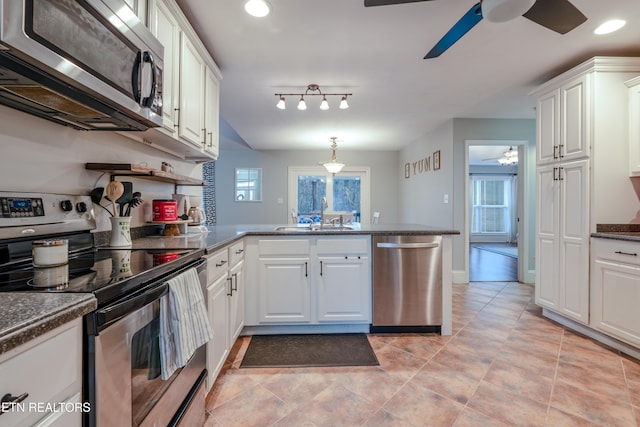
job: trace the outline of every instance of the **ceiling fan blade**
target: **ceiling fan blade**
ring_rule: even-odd
[[[523,16],[536,23],[551,30],[561,34],[565,34],[577,27],[587,20],[587,17],[567,0],[537,0],[534,4]]]
[[[432,1],[430,0],[364,0],[364,3],[365,7],[378,6],[388,5],[392,5],[408,3],[426,1]]]
[[[482,20],[482,15],[480,3],[477,3],[449,30],[427,54],[423,59],[435,58],[439,56],[443,53],[455,43],[480,21]]]

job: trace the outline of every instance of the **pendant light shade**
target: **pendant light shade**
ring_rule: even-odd
[[[286,109],[286,106],[284,97],[281,96],[276,106],[277,108],[282,110]]]
[[[320,105],[320,109],[323,110],[328,110],[330,108],[329,105],[328,101],[327,101],[326,97],[323,97],[323,99]]]
[[[303,97],[301,97],[297,107],[300,110],[306,110],[307,108],[306,104]]]
[[[337,145],[336,141],[337,137],[331,137],[332,142],[331,146],[332,154],[330,161],[323,164],[327,171],[335,176],[338,173],[344,168],[345,164],[338,162],[336,155]]]

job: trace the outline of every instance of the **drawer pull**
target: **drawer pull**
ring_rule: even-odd
[[[13,405],[11,404],[16,404],[21,402],[25,400],[29,395],[28,393],[24,393],[20,395],[16,396],[12,396],[12,394],[10,393],[6,393],[0,400],[1,405],[0,406],[0,415],[1,415],[5,412],[2,408],[10,407]]]
[[[224,265],[224,264],[228,262],[225,260],[221,260],[220,263],[216,263],[215,265],[216,267],[220,267]]]
[[[616,254],[626,255],[633,256],[637,256],[637,253],[632,253],[620,251],[615,251]]]

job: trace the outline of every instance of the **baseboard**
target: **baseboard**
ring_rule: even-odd
[[[245,326],[242,331],[241,335],[245,336],[260,335],[287,334],[312,334],[316,333],[320,334],[335,333],[369,333],[370,324],[349,324],[327,325],[271,325]]]
[[[468,274],[469,273],[464,270],[454,270],[452,273],[452,282],[455,284],[465,284],[469,282],[469,278]]]
[[[617,350],[634,358],[640,360],[640,349],[631,346],[585,325],[572,320],[550,310],[543,308],[542,315],[566,327],[584,335]]]

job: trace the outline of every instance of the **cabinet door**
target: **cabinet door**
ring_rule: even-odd
[[[179,108],[178,97],[179,82],[177,78],[179,74],[180,28],[172,13],[167,8],[161,0],[155,0],[150,3],[150,30],[158,39],[164,47],[164,58],[163,79],[161,88],[163,105],[163,126],[169,133],[175,133],[176,117],[176,109]]]
[[[589,303],[589,195],[588,159],[574,162],[561,163],[559,168],[558,177],[560,184],[561,203],[560,208],[560,232],[559,249],[561,296],[561,310],[563,314],[588,325]]]
[[[630,176],[640,176],[640,77],[632,80],[633,84],[629,87],[629,162],[629,172]]]
[[[264,258],[259,260],[259,279],[260,323],[279,323],[310,322],[311,318],[310,311],[310,291],[309,268],[309,258]]]
[[[205,151],[213,156],[214,160],[218,158],[219,148],[219,84],[218,79],[211,69],[207,67],[205,75],[205,115],[204,147]]]
[[[194,145],[203,148],[204,110],[204,82],[205,64],[196,49],[185,34],[181,32],[180,39],[180,85],[178,125],[179,136]]]
[[[229,299],[230,287],[226,275],[220,277],[207,287],[207,306],[209,319],[213,332],[213,337],[207,344],[207,368],[208,374],[207,389],[211,388],[227,357],[231,343],[229,339]]]
[[[319,265],[317,293],[318,321],[322,322],[353,321],[371,323],[371,300],[370,267],[369,258],[360,256],[348,256],[343,257],[319,257]]]
[[[229,334],[231,339],[231,343],[235,342],[235,341],[240,334],[244,325],[244,309],[245,305],[244,298],[244,261],[240,261],[237,265],[232,268],[229,273],[232,289],[230,299],[230,311]]]
[[[542,166],[537,169],[537,223],[536,260],[536,282],[535,289],[536,303],[544,307],[556,310],[558,309],[559,295],[558,267],[559,221],[559,211],[560,205],[559,194],[559,184],[557,180],[558,168],[553,165]]]
[[[585,75],[577,78],[568,83],[561,88],[561,135],[559,149],[559,155],[562,160],[572,160],[589,156],[589,140],[588,124],[590,121],[590,112],[588,107],[589,97],[589,87],[590,75]]]
[[[556,160],[558,156],[557,152],[559,143],[559,91],[555,90],[538,99],[537,104],[537,164],[549,163]]]
[[[640,311],[638,307],[640,303],[640,270],[635,266],[617,263],[597,258],[594,263],[594,271],[592,275],[592,326],[634,346],[640,346]]]

